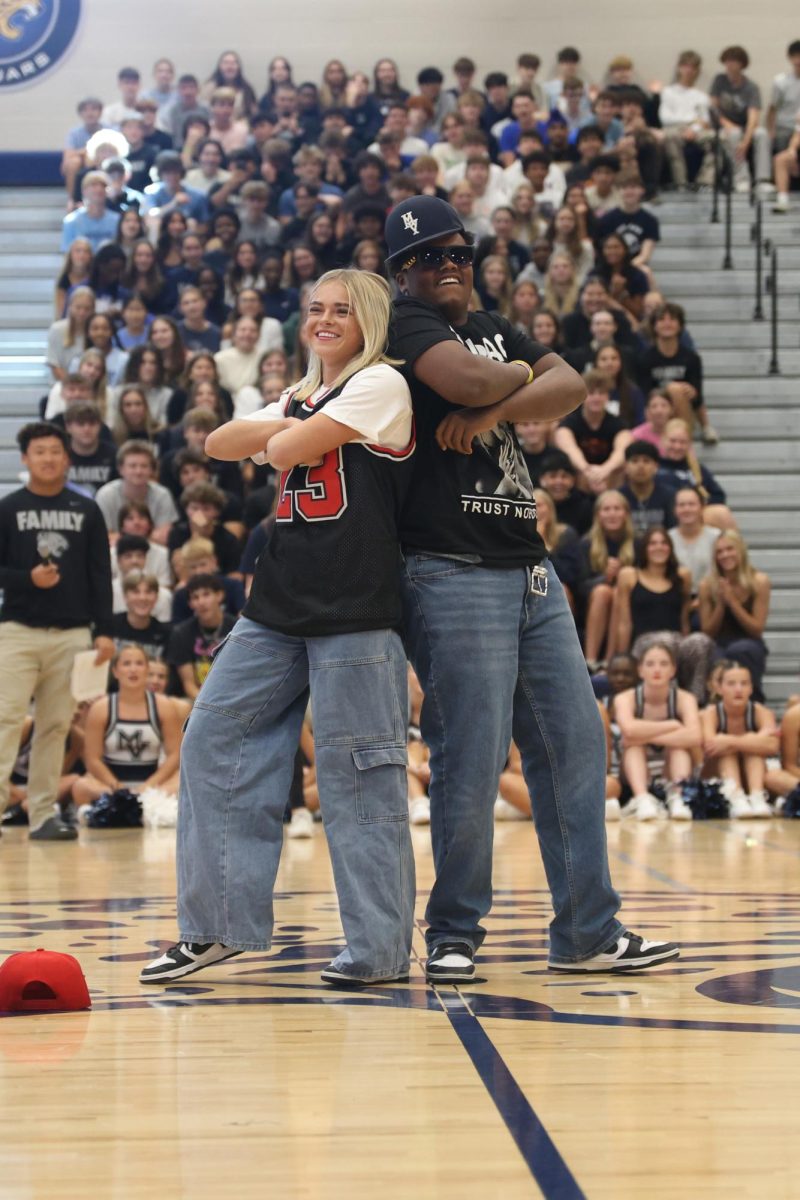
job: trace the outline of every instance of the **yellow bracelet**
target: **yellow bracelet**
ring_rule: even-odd
[[[522,386],[526,386],[534,381],[534,373],[533,368],[530,364],[523,360],[511,360],[511,364],[522,365],[527,371],[529,375]]]

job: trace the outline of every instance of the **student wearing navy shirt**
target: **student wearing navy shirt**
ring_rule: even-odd
[[[655,480],[660,466],[658,451],[652,443],[642,440],[635,440],[628,445],[625,452],[625,482],[619,489],[629,503],[635,533],[638,538],[650,527],[656,525],[668,529],[675,525],[674,508],[675,489]]]
[[[633,266],[640,268],[649,264],[656,243],[660,240],[660,227],[658,219],[649,211],[640,206],[644,193],[644,187],[638,176],[626,176],[619,182],[622,204],[611,210],[600,219],[598,227],[599,236],[603,238],[613,233],[622,237],[629,249]]]

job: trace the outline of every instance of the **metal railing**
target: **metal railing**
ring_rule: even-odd
[[[763,238],[763,202],[759,199],[755,199],[755,220],[751,228],[751,239],[755,248],[755,298],[753,314],[753,320],[762,322],[765,318],[763,300],[765,292],[770,301],[770,359],[768,369],[769,376],[780,375],[778,338],[779,295],[778,282],[779,274],[778,251],[772,240]],[[769,257],[769,274],[764,278],[764,255]]]
[[[771,352],[768,372],[771,376],[780,375],[778,352],[778,251],[774,245],[767,241],[765,248],[770,255],[770,273],[766,280],[767,291],[770,298],[770,346]]]
[[[725,202],[725,224],[723,270],[732,270],[734,265],[732,254],[732,211],[733,171],[731,162],[721,143],[719,128],[716,127],[713,145],[713,158],[714,166],[711,223],[718,224],[720,220],[719,211],[719,195],[723,194]]]

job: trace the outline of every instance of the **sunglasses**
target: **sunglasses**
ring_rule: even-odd
[[[434,246],[420,249],[410,260],[403,265],[404,271],[417,264],[422,268],[430,269],[440,267],[448,258],[456,267],[464,267],[473,263],[474,257],[474,246],[458,245],[460,246]]]

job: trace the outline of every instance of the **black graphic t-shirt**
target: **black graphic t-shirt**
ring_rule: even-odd
[[[686,382],[695,388],[698,394],[693,403],[694,408],[702,404],[702,361],[696,352],[680,345],[674,356],[668,356],[662,353],[655,344],[642,351],[639,361],[639,385],[647,396],[654,388],[662,388],[673,382]]]
[[[590,466],[605,463],[613,451],[614,440],[619,432],[626,428],[622,420],[606,412],[598,428],[592,428],[584,416],[581,408],[561,420],[561,426],[571,431],[579,448]]]
[[[167,662],[175,668],[188,664],[192,664],[195,681],[198,687],[202,686],[211,668],[214,652],[233,627],[236,619],[229,614],[223,613],[220,625],[212,629],[204,629],[194,616],[174,627],[169,638],[166,655]]]
[[[55,496],[41,496],[24,487],[0,499],[0,587],[3,591],[3,603],[0,621],[13,621],[33,627],[75,628],[93,624],[95,636],[110,634],[112,611],[111,571],[108,535],[100,509],[94,501],[66,488]],[[31,570],[41,563],[53,563],[59,568],[59,583],[47,589],[36,587],[31,578]]]
[[[658,219],[650,212],[642,208],[630,213],[618,207],[611,210],[601,218],[598,228],[599,237],[603,239],[612,234],[617,234],[624,240],[632,256],[638,255],[644,241],[649,240],[656,242],[660,240],[660,227]]]
[[[436,429],[447,414],[458,408],[419,380],[414,373],[414,363],[431,347],[443,341],[460,341],[471,353],[501,362],[522,359],[532,365],[552,351],[528,338],[498,314],[482,312],[470,313],[465,324],[454,329],[434,307],[410,297],[401,297],[395,302],[388,354],[403,361],[400,369],[407,379],[412,397],[417,435],[416,465],[400,523],[401,542],[406,551],[465,556],[491,567],[510,567],[538,564],[547,554],[536,528],[536,512],[530,475],[512,425],[502,422],[475,440],[471,456],[441,450],[435,440]]]
[[[101,486],[117,478],[116,461],[117,450],[115,445],[101,440],[96,450],[89,455],[81,455],[73,450],[69,451],[71,463],[68,473],[69,482],[79,486],[94,496]]]

